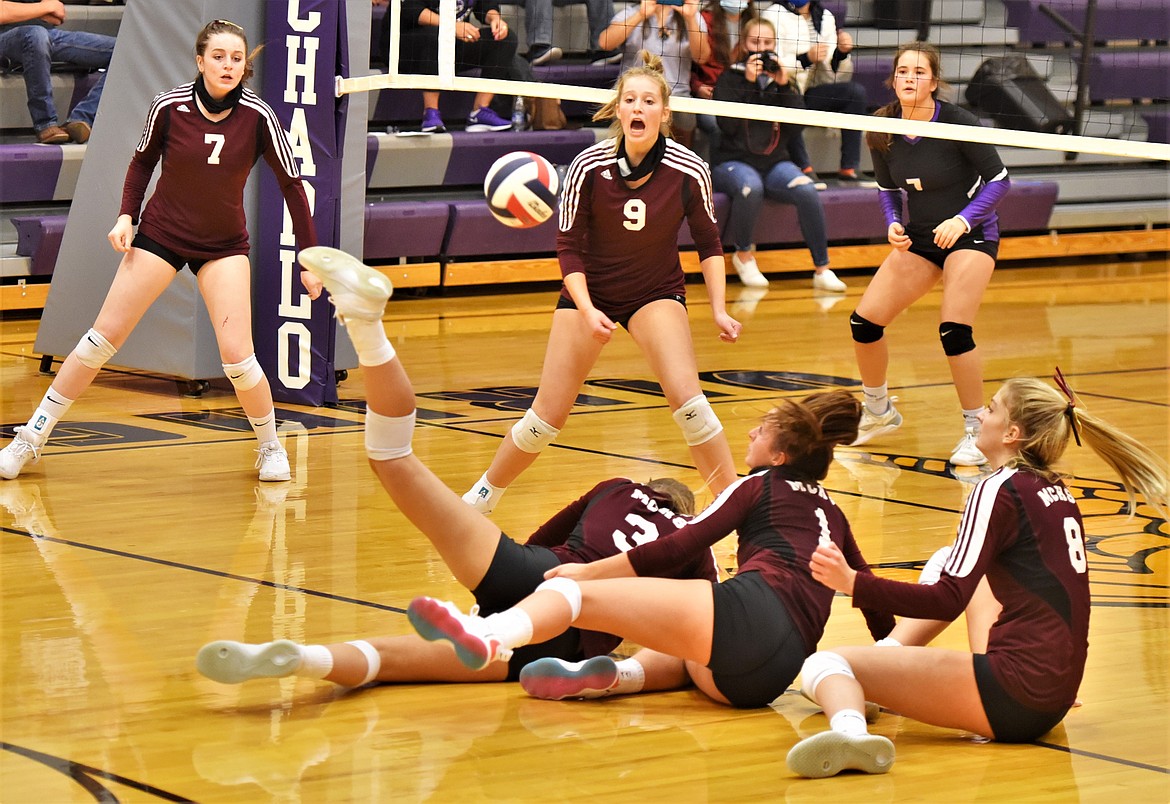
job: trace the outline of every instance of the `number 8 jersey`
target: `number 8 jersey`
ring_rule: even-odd
[[[576,272],[584,272],[593,304],[613,319],[628,316],[648,302],[675,294],[685,297],[685,279],[679,258],[678,235],[684,218],[688,223],[700,260],[723,253],[715,217],[710,173],[707,164],[689,149],[668,138],[665,153],[645,184],[631,190],[618,171],[615,139],[606,139],[580,152],[569,168],[560,202],[557,251],[563,277]]]
[[[291,215],[299,249],[317,244],[308,202],[289,141],[275,113],[258,95],[245,87],[237,106],[223,119],[211,122],[197,106],[193,82],[159,94],[153,101],[143,132],[127,172],[120,213],[130,215],[139,226],[139,232],[179,254],[207,259],[248,253],[249,243],[242,193],[253,165],[262,155],[274,173]],[[160,157],[163,162],[159,181],[138,222],[138,215],[149,182]]]

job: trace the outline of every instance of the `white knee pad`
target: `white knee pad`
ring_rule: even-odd
[[[363,686],[373,681],[379,673],[381,668],[381,657],[377,650],[372,644],[367,641],[361,640],[356,640],[345,643],[358,649],[363,655],[367,662],[367,672],[365,678],[356,686]]]
[[[685,440],[688,446],[696,446],[704,443],[720,433],[723,429],[722,425],[705,396],[700,394],[685,402],[672,414],[674,419],[683,432]]]
[[[539,584],[535,591],[551,591],[559,593],[566,599],[570,606],[572,614],[572,621],[576,620],[580,614],[582,603],[582,595],[579,584],[574,580],[563,577],[554,577]]]
[[[86,334],[82,336],[74,350],[74,354],[82,364],[91,369],[99,369],[116,354],[117,350],[107,339],[91,327]]]
[[[417,413],[413,411],[406,416],[398,417],[383,416],[367,408],[365,418],[365,431],[364,440],[367,457],[375,461],[382,461],[402,458],[412,454],[412,439]]]
[[[259,384],[264,378],[264,373],[256,358],[255,352],[242,361],[234,364],[222,364],[225,374],[234,387],[240,391],[247,391]]]
[[[511,431],[513,440],[517,447],[527,453],[535,454],[540,452],[558,436],[559,430],[541,420],[530,407],[525,413],[521,420],[514,425]]]
[[[802,682],[802,692],[813,701],[819,703],[816,698],[816,689],[820,682],[826,678],[835,675],[842,675],[855,678],[851,666],[846,659],[838,654],[828,651],[819,651],[806,658],[803,664],[801,672]]]

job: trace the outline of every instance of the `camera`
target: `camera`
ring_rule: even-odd
[[[763,51],[755,55],[761,56],[761,69],[766,73],[776,73],[781,67],[777,54],[773,51]]]

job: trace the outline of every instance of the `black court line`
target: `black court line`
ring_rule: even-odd
[[[193,802],[190,798],[165,791],[160,788],[91,766],[6,742],[0,742],[0,749],[26,758],[41,764],[70,778],[92,796],[95,801],[116,803],[120,801],[114,793],[102,785],[97,779],[111,781],[163,800],[174,802]]]
[[[405,615],[405,609],[388,605],[334,594],[311,589],[222,571],[105,547],[54,537],[36,535],[16,529],[0,526],[0,531],[34,540],[40,540],[105,554],[172,568],[177,568],[220,578],[251,583],[278,590],[295,592],[336,602],[346,603]]]
[[[1041,741],[1035,741],[1035,745],[1042,747],[1065,752],[1070,754],[1119,764],[1134,768],[1147,770],[1164,774],[1170,774],[1170,768],[1163,767],[1097,753]]]

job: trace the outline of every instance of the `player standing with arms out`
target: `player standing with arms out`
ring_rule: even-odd
[[[953,621],[962,611],[984,577],[1003,610],[990,631],[985,652],[975,653],[924,647],[877,646],[837,648],[812,654],[801,669],[804,692],[823,707],[832,729],[803,740],[790,751],[787,765],[798,774],[811,777],[829,776],[849,767],[873,773],[888,771],[893,762],[894,746],[885,737],[867,734],[862,701],[872,701],[925,723],[970,731],[1003,742],[1031,742],[1057,725],[1073,704],[1085,668],[1090,608],[1087,556],[1081,514],[1071,492],[1052,468],[1072,438],[1089,446],[1118,473],[1135,506],[1135,489],[1165,517],[1169,501],[1166,465],[1153,451],[1081,408],[1058,370],[1056,379],[1066,396],[1035,378],[1007,380],[982,414],[977,446],[998,470],[980,482],[968,499],[956,541],[937,581],[930,584],[904,583],[853,572],[836,546],[819,546],[809,565],[814,577],[831,588],[853,596],[854,605],[925,620]]]
[[[677,688],[691,682],[714,701],[742,708],[764,707],[785,691],[805,658],[815,650],[831,610],[833,591],[813,580],[808,563],[819,542],[833,542],[858,572],[869,572],[845,516],[820,484],[833,460],[833,447],[855,438],[861,403],[844,390],[781,401],[750,433],[746,461],[753,472],[732,484],[692,522],[675,532],[621,554],[588,564],[556,566],[534,593],[513,608],[486,618],[461,614],[452,604],[419,597],[408,608],[408,618],[424,638],[449,640],[466,666],[479,667],[519,646],[548,639],[574,626],[617,634],[648,649],[620,663],[601,656],[579,666],[546,659],[524,668],[519,679],[527,692],[539,698],[589,697]],[[734,531],[738,532],[737,574],[723,583],[642,577],[698,554]],[[884,638],[894,626],[893,617],[876,612],[865,613],[873,637]]]
[[[964,433],[950,456],[951,465],[980,466],[988,461],[975,445],[984,396],[982,361],[973,337],[973,323],[995,266],[999,237],[996,207],[1011,187],[1006,169],[992,145],[870,132],[867,136],[892,251],[879,268],[849,320],[865,397],[865,409],[856,446],[897,429],[903,420],[888,394],[887,375],[889,356],[884,330],[896,317],[943,279],[939,334],[964,416]],[[890,81],[897,99],[877,112],[877,116],[978,126],[973,114],[936,98],[941,82],[939,52],[934,46],[917,41],[900,47]],[[902,193],[906,193],[908,214],[903,221]]]
[[[531,407],[504,438],[488,469],[462,499],[484,513],[491,513],[506,488],[530,465],[563,428],[580,388],[619,324],[625,327],[646,358],[659,383],[704,481],[717,493],[736,479],[734,464],[722,425],[700,388],[685,301],[685,282],[677,242],[679,227],[687,220],[698,252],[715,323],[722,341],[734,343],[742,326],[725,311],[725,264],[714,209],[710,174],[707,165],[689,149],[670,139],[669,93],[658,57],[643,51],[645,65],[626,70],[617,81],[615,96],[594,115],[594,120],[613,119],[612,136],[581,152],[570,165],[560,203],[557,248],[564,284],[553,319],[538,391]]]
[[[561,564],[593,562],[680,529],[693,515],[694,497],[686,486],[673,479],[652,480],[645,486],[620,477],[602,482],[540,527],[523,545],[515,543],[485,516],[470,508],[413,454],[411,442],[415,418],[415,392],[381,325],[383,309],[392,289],[384,276],[339,250],[318,247],[301,252],[301,262],[322,279],[357,349],[368,392],[364,440],[371,467],[398,508],[428,537],[459,582],[473,592],[479,608],[488,614],[507,609],[532,592],[542,581],[546,571]],[[304,646],[285,640],[256,645],[225,641],[209,643],[200,650],[196,665],[205,676],[229,684],[253,678],[298,675],[324,679],[350,687],[370,682],[489,681],[515,680],[523,664],[544,657],[578,660],[605,655],[617,647],[621,639],[610,634],[571,629],[546,642],[517,651],[510,661],[499,661],[473,671],[464,666],[448,646],[429,642],[413,634],[326,645]],[[717,579],[714,560],[710,550],[663,569],[663,577]]]
[[[291,478],[287,453],[278,441],[273,400],[268,380],[256,359],[252,339],[249,246],[242,192],[254,164],[262,154],[277,179],[292,217],[298,248],[316,245],[316,234],[307,199],[287,136],[272,109],[244,84],[253,72],[245,31],[238,24],[216,19],[200,30],[195,43],[197,79],[156,96],[126,175],[120,214],[108,238],[114,249],[125,254],[94,324],[66,359],[30,420],[0,453],[0,477],[15,479],[29,462],[36,461],[53,428],[123,344],[146,311],[186,265],[194,272],[214,328],[224,369],[259,440],[259,480],[285,481]],[[163,164],[156,189],[138,218],[149,181],[160,158]],[[304,271],[300,278],[312,299],[320,294],[320,281]]]

